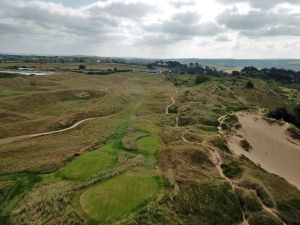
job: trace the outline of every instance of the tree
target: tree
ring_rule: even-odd
[[[200,84],[209,80],[210,79],[206,76],[202,75],[199,75],[196,77],[195,84]]]
[[[236,71],[232,71],[231,75],[236,77],[239,76],[240,76],[240,72]]]

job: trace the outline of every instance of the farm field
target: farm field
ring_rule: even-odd
[[[17,76],[0,78],[0,224],[33,225],[43,224],[90,225],[102,224],[137,225],[157,224],[170,225],[236,225],[243,224],[254,225],[263,224],[300,225],[300,190],[277,174],[253,162],[246,156],[252,153],[239,146],[241,154],[237,155],[233,145],[228,145],[227,140],[235,129],[240,129],[245,133],[243,123],[234,114],[244,112],[254,113],[268,111],[284,106],[290,109],[297,105],[300,93],[299,89],[294,86],[256,78],[211,76],[203,82],[195,84],[196,75],[163,74],[155,75],[143,72],[146,68],[139,66],[93,63],[86,63],[88,69],[109,69],[118,68],[130,71],[99,75],[73,72],[80,63],[49,64],[26,64],[24,66],[56,71],[54,75],[44,76]],[[254,88],[245,88],[250,79]],[[0,63],[0,68],[5,68],[9,65]]]

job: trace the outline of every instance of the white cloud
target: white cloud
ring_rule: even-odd
[[[0,52],[19,52],[43,54],[77,54],[119,56],[168,57],[214,57],[218,58],[235,57],[239,58],[248,57],[260,58],[265,57],[300,57],[299,45],[300,25],[300,4],[298,0],[272,0],[268,1],[256,0],[169,0],[165,1],[157,0],[148,1],[144,0],[80,0],[76,1],[66,0],[0,0]]]

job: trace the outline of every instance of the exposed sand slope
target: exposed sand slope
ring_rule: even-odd
[[[243,154],[255,163],[260,164],[262,168],[283,178],[300,189],[300,143],[293,140],[292,142],[286,131],[289,126],[289,124],[280,125],[276,123],[270,123],[263,119],[262,119],[260,115],[256,115],[245,113],[239,113],[237,115],[242,128],[228,138],[229,147],[238,154]],[[252,145],[253,149],[247,152],[240,146],[241,137],[236,136],[241,135]]]

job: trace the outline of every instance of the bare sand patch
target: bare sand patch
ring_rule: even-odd
[[[290,183],[296,186],[300,189],[300,142],[291,138],[287,133],[287,129],[290,125],[287,123],[281,125],[277,123],[271,123],[263,119],[261,115],[256,115],[248,113],[238,113],[237,116],[242,127],[234,132],[228,138],[228,142],[229,146],[235,153],[239,155],[243,154],[255,163],[260,165],[264,169],[285,179]],[[249,152],[246,151],[240,146],[240,140],[245,139],[251,144],[252,148]]]

